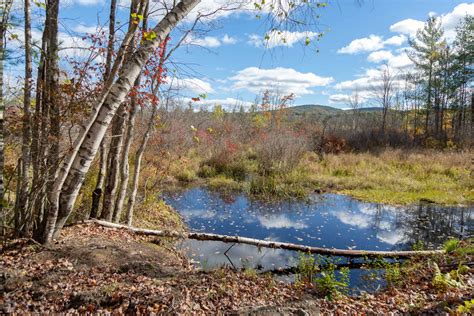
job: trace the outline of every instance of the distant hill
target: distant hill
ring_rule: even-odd
[[[295,116],[300,116],[307,115],[314,116],[312,115],[324,116],[328,116],[338,114],[339,114],[344,111],[343,110],[328,106],[313,104],[308,104],[304,105],[300,105],[287,108],[287,111],[291,114]]]
[[[381,107],[369,107],[365,108],[360,108],[359,111],[362,112],[379,112],[383,110],[383,108]]]

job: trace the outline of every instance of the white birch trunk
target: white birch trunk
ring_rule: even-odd
[[[121,163],[120,178],[120,184],[115,204],[115,208],[113,216],[113,222],[119,222],[123,207],[126,196],[129,180],[129,154],[131,143],[133,138],[135,118],[136,112],[136,102],[132,99],[131,105],[132,109],[129,117],[127,129],[122,149]]]
[[[157,34],[156,38],[150,41],[146,41],[130,59],[125,62],[120,73],[118,78],[112,86],[103,103],[98,109],[97,114],[93,113],[91,116],[91,124],[84,134],[79,136],[80,145],[71,162],[63,181],[60,180],[54,188],[56,194],[60,193],[59,200],[59,213],[54,230],[54,236],[57,236],[59,232],[62,228],[71,212],[83,181],[108,127],[118,107],[124,100],[149,57],[151,53],[157,49],[159,45],[168,35],[171,31],[201,0],[182,0],[161,20],[153,30]],[[52,233],[50,237],[42,242],[49,242],[53,236]]]
[[[140,173],[142,157],[151,133],[153,129],[157,111],[157,106],[153,105],[152,111],[145,134],[144,134],[139,148],[136,154],[134,170],[134,175],[132,181],[132,187],[127,206],[127,225],[130,226],[132,225],[133,217],[133,211],[135,204],[138,188],[138,182]]]

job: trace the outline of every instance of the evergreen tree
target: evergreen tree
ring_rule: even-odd
[[[438,67],[441,56],[441,49],[447,45],[443,39],[444,33],[441,27],[441,22],[435,17],[430,17],[425,24],[423,29],[418,30],[415,39],[410,39],[410,45],[413,50],[408,53],[409,57],[419,70],[424,74],[425,80],[425,96],[426,100],[425,133],[429,135],[429,123],[430,113],[433,106],[433,100],[437,97],[437,93],[436,89],[438,84],[436,81]]]

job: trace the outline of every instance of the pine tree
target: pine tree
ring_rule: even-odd
[[[425,123],[425,133],[429,135],[429,122],[430,114],[436,94],[435,87],[437,86],[436,77],[437,68],[441,57],[441,50],[446,44],[443,38],[444,33],[441,27],[441,22],[435,17],[430,17],[425,24],[424,28],[419,30],[418,31],[415,38],[410,40],[410,45],[413,50],[408,53],[409,57],[416,66],[424,75],[427,81],[425,83],[426,110]]]

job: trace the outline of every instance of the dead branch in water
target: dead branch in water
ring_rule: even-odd
[[[307,253],[335,256],[352,257],[370,257],[393,258],[404,258],[416,256],[426,256],[444,253],[443,250],[406,251],[378,251],[325,248],[302,245],[297,244],[262,240],[238,236],[231,236],[208,233],[190,232],[181,233],[176,231],[164,231],[138,228],[99,220],[89,220],[88,222],[92,222],[105,227],[122,229],[126,229],[137,234],[164,237],[181,238],[185,238],[204,241],[219,241],[229,243],[239,243],[251,245],[259,247],[278,249],[282,249]]]

